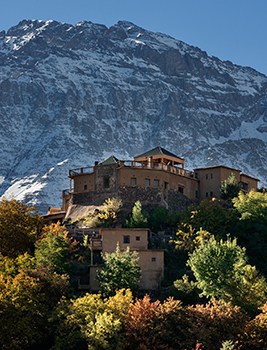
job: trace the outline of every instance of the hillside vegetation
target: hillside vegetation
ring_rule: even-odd
[[[267,240],[267,193],[263,191],[246,193],[239,192],[236,197],[227,196],[223,199],[213,199],[189,208],[182,213],[172,213],[161,207],[146,213],[138,202],[128,218],[120,218],[120,206],[110,200],[105,203],[117,209],[113,211],[95,212],[99,219],[90,218],[91,222],[100,222],[103,226],[116,225],[116,220],[127,226],[147,225],[153,229],[152,247],[165,248],[165,278],[160,289],[155,293],[149,295],[136,290],[140,272],[137,267],[137,254],[128,250],[121,253],[118,246],[116,252],[104,255],[103,270],[98,274],[101,290],[98,294],[80,292],[77,288],[77,269],[90,263],[90,251],[88,244],[77,243],[69,234],[67,229],[58,223],[45,227],[33,208],[14,201],[1,200],[0,205],[0,346],[3,350],[14,349],[146,349],[206,349],[210,350],[229,349],[243,350],[266,349],[267,339],[267,258],[266,254]],[[159,239],[163,231],[171,233],[169,241]],[[174,229],[176,236],[170,238]]]

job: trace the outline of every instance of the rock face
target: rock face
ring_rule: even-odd
[[[0,137],[0,194],[35,204],[44,212],[50,206],[60,206],[62,188],[68,188],[68,169],[92,164],[96,160],[101,160],[113,153],[119,158],[127,159],[148,149],[160,145],[186,159],[186,167],[190,168],[222,164],[235,167],[250,175],[257,177],[266,185],[267,177],[267,77],[251,68],[238,66],[209,56],[203,51],[163,34],[150,32],[131,23],[122,21],[111,27],[84,21],[75,25],[64,24],[53,21],[23,21],[6,32],[0,32],[0,118],[1,122]]]

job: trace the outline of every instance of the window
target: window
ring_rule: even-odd
[[[152,257],[151,260],[152,262],[156,262],[156,257]]]
[[[87,190],[87,185],[84,185],[84,190]]]
[[[241,182],[241,187],[244,191],[248,191],[249,187],[249,184],[244,182]]]
[[[208,192],[206,192],[206,197],[208,197]]]
[[[150,187],[150,179],[145,179],[145,187]]]
[[[136,186],[137,184],[137,179],[134,177],[132,177],[131,180],[131,186]]]
[[[164,182],[164,189],[168,189],[168,184],[169,186],[168,182]]]
[[[136,236],[136,241],[140,241],[140,236]]]
[[[158,188],[160,183],[161,182],[157,179],[154,179],[154,188]]]
[[[207,181],[208,178],[208,174],[205,175]]]
[[[212,180],[213,176],[213,173],[210,173],[210,177]]]
[[[199,198],[199,193],[197,189],[195,192],[195,197],[198,198]]]
[[[184,188],[180,186],[178,186],[178,191],[183,194],[184,192]]]
[[[123,238],[123,243],[126,244],[130,243],[130,236],[128,235],[124,235]]]
[[[211,190],[210,195],[210,197],[213,197],[213,192]]]
[[[103,184],[104,188],[109,188],[110,186],[110,177],[108,176],[104,176],[103,179]]]

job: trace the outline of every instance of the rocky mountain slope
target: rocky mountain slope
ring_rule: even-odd
[[[260,178],[264,185],[267,181],[267,77],[251,68],[238,66],[228,61],[222,61],[196,48],[161,33],[154,33],[122,20],[110,28],[89,22],[82,22],[75,25],[64,24],[53,21],[24,21],[4,32],[0,32],[0,185],[0,194],[35,204],[44,212],[50,206],[60,205],[62,189],[68,188],[68,169],[92,164],[96,160],[101,160],[114,153],[119,158],[127,159],[150,148],[160,145],[185,158],[187,168],[220,164],[236,167],[249,174]]]

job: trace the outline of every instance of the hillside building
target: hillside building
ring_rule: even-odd
[[[219,197],[221,182],[225,180],[233,173],[240,184],[243,191],[257,190],[258,180],[250,176],[244,174],[239,170],[224,166],[215,166],[211,167],[194,169],[194,171],[189,171],[184,168],[184,159],[177,156],[161,147],[156,148],[137,156],[132,161],[119,160],[113,155],[101,163],[97,163],[92,167],[88,167],[70,170],[69,172],[70,184],[70,189],[63,192],[63,210],[68,211],[69,204],[81,206],[88,205],[100,205],[103,201],[109,197],[117,197],[121,198],[125,206],[131,206],[135,201],[140,200],[144,206],[149,205],[159,205],[178,210],[192,203],[197,203],[204,199],[209,199],[213,197]]]
[[[43,217],[48,223],[65,218],[74,221],[86,215],[89,211],[102,204],[107,198],[116,197],[122,200],[124,208],[131,210],[134,203],[138,200],[145,206],[162,206],[176,210],[184,208],[190,204],[199,202],[203,199],[210,199],[214,197],[219,197],[221,184],[229,175],[234,174],[243,191],[257,190],[258,180],[250,176],[244,174],[239,170],[224,166],[216,166],[196,169],[189,171],[184,168],[184,159],[177,156],[161,147],[157,147],[136,157],[132,161],[119,160],[113,155],[101,163],[96,162],[94,166],[75,169],[69,171],[70,189],[63,191],[63,208],[53,208]],[[128,247],[138,252],[142,277],[140,283],[140,289],[147,290],[157,290],[162,280],[164,272],[164,250],[148,249],[149,235],[149,229],[134,229],[113,227],[115,228],[83,229],[74,230],[73,235],[88,236],[90,242],[91,262],[86,283],[81,283],[80,278],[78,288],[83,289],[98,290],[99,286],[96,277],[100,253],[111,252],[115,250],[118,243],[122,250]]]
[[[100,253],[109,253],[115,251],[117,243],[122,251],[128,247],[133,251],[137,251],[139,259],[138,263],[141,269],[141,277],[139,285],[139,288],[143,290],[157,290],[159,287],[164,275],[164,250],[160,249],[148,249],[149,235],[149,229],[113,228],[100,228],[98,229],[77,229],[74,233],[77,237],[86,235],[90,238],[88,240],[92,258],[89,268],[88,278],[86,284],[79,282],[78,287],[81,289],[89,289],[95,291],[99,290],[99,284],[96,278],[96,270],[99,269]]]

